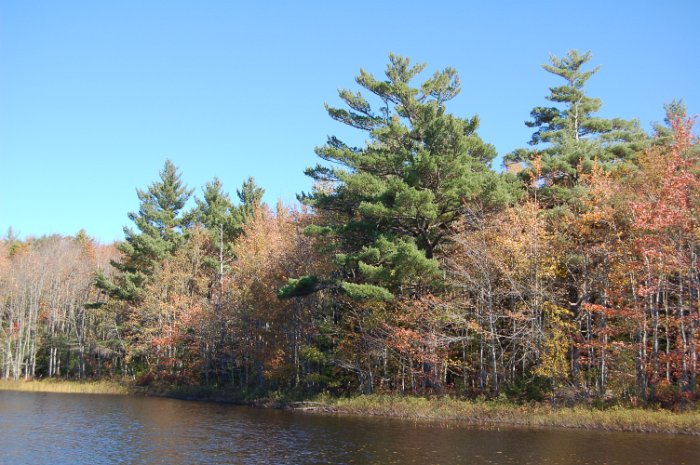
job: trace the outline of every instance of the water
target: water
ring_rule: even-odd
[[[479,429],[452,425],[448,427],[388,419],[341,417],[154,398],[116,396],[0,392],[0,464],[63,464],[70,465],[93,464],[339,464],[343,463],[378,464],[572,464],[638,465],[651,464],[700,464],[700,437],[536,429]]]

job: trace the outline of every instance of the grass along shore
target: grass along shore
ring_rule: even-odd
[[[588,429],[597,430],[700,435],[700,410],[677,413],[665,410],[617,407],[600,409],[583,406],[554,408],[545,403],[519,405],[510,402],[461,400],[447,397],[437,398],[403,397],[379,395],[337,399],[324,397],[319,398],[318,406],[323,411],[361,415],[379,415],[414,420],[424,420],[438,422],[454,422],[472,425],[492,426],[499,425]]]
[[[11,391],[36,392],[62,393],[81,394],[105,394],[126,395],[132,393],[131,389],[117,382],[104,380],[92,381],[75,381],[55,380],[52,379],[48,380],[37,381],[11,380],[0,380],[0,390]]]
[[[134,394],[192,400],[229,403],[296,410],[322,414],[345,414],[361,416],[381,416],[438,423],[486,426],[516,426],[570,428],[615,431],[700,435],[700,409],[680,413],[657,409],[628,408],[619,406],[601,409],[584,406],[555,408],[545,403],[516,404],[505,401],[478,401],[441,397],[428,398],[379,394],[375,395],[340,398],[322,395],[302,400],[275,392],[263,396],[245,395],[226,389],[203,387],[177,387],[155,386],[140,388],[111,381],[14,381],[0,380],[0,390],[88,394]]]

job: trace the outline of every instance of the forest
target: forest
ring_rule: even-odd
[[[684,406],[697,401],[700,333],[700,146],[682,99],[659,108],[659,122],[646,132],[636,120],[599,117],[602,101],[586,93],[586,83],[597,74],[589,53],[572,50],[542,66],[560,82],[536,97],[527,123],[533,135],[495,167],[496,148],[479,136],[479,116],[450,114],[448,103],[460,93],[460,78],[450,67],[420,79],[426,66],[392,54],[382,77],[362,70],[354,81],[363,91],[339,90],[344,108],[325,106],[331,119],[357,130],[367,142],[358,148],[332,136],[315,149],[319,164],[306,170],[314,188],[299,194],[297,205],[265,205],[262,188],[251,177],[230,196],[216,177],[198,191],[185,185],[178,167],[167,160],[154,183],[137,191],[140,209],[129,214],[123,242],[102,245],[82,230],[74,236],[17,237],[10,231],[0,242],[0,377],[8,379],[118,379],[144,386],[156,383],[261,392],[274,390],[339,395],[378,393],[543,400],[569,404],[596,401],[623,401],[631,405]]]

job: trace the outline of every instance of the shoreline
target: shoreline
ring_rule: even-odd
[[[697,408],[684,412],[616,406],[604,409],[581,406],[555,408],[543,403],[517,404],[505,401],[462,400],[449,397],[428,398],[380,394],[341,398],[321,394],[297,401],[279,393],[271,393],[265,396],[247,397],[238,392],[220,388],[196,387],[141,387],[110,381],[16,381],[0,380],[0,390],[81,394],[103,394],[163,397],[183,400],[244,405],[262,408],[276,408],[315,414],[386,417],[448,425],[533,427],[628,432],[672,434],[700,436],[700,412]]]

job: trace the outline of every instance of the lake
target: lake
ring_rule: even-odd
[[[698,437],[572,430],[498,428],[482,429],[454,425],[444,426],[390,419],[335,416],[156,398],[122,396],[34,393],[0,391],[0,464],[170,464],[391,464],[598,464],[603,465],[700,464],[700,441]]]

